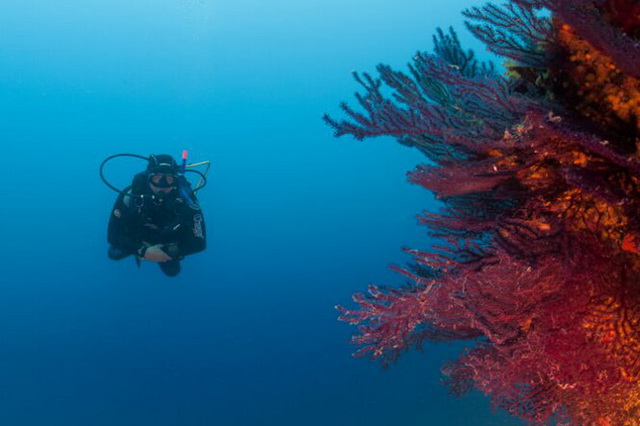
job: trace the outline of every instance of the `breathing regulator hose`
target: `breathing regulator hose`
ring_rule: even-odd
[[[196,208],[197,204],[194,200],[194,194],[206,186],[207,182],[206,176],[210,168],[211,162],[207,160],[191,164],[187,164],[187,152],[185,149],[182,154],[182,163],[177,177],[179,182],[178,189],[179,193],[187,202],[191,207]],[[101,164],[99,170],[99,174],[101,179],[106,186],[118,193],[124,195],[131,195],[111,184],[106,178],[104,174],[104,168],[107,163],[115,158],[124,157],[138,158],[147,162],[151,159],[142,155],[127,153],[121,153],[112,155],[104,159]],[[190,185],[185,176],[187,172],[199,175],[199,180],[194,189],[190,190]],[[204,173],[194,168],[200,167],[206,166]]]

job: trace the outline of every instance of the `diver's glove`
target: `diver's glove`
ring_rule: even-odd
[[[145,257],[146,251],[152,246],[148,243],[144,242],[142,246],[136,251],[136,254],[139,258],[144,259]]]
[[[168,255],[172,258],[180,258],[178,245],[175,243],[169,243],[161,246],[161,249]]]

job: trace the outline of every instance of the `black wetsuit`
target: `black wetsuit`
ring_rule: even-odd
[[[162,250],[172,257],[170,261],[159,263],[160,268],[167,276],[176,276],[180,271],[180,260],[186,256],[204,250],[206,246],[206,235],[204,219],[200,209],[190,207],[186,201],[181,198],[176,190],[168,194],[161,193],[153,194],[145,173],[140,173],[134,177],[132,185],[124,191],[127,195],[121,194],[117,199],[111,213],[108,228],[109,258],[119,260],[132,255],[142,255],[145,246],[163,245]]]

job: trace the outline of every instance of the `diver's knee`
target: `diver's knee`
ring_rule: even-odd
[[[129,256],[129,253],[127,253],[120,249],[113,246],[110,246],[107,254],[108,258],[115,261],[123,259],[128,256]]]
[[[171,261],[165,262],[159,264],[160,268],[165,275],[170,277],[174,277],[178,275],[179,274],[181,270],[181,266],[179,261],[175,260]]]

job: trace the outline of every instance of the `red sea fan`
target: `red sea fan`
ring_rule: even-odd
[[[350,134],[359,139],[388,134],[426,154],[427,162],[409,173],[409,181],[432,191],[443,204],[440,212],[424,212],[419,219],[442,244],[429,250],[407,249],[415,263],[397,270],[411,281],[401,288],[370,287],[368,295],[355,295],[356,309],[340,308],[342,320],[358,325],[359,332],[352,341],[361,347],[358,353],[390,364],[404,351],[428,341],[471,340],[474,346],[443,368],[447,383],[456,394],[474,387],[489,395],[493,404],[534,425],[640,425],[640,155],[638,151],[640,104],[640,4],[633,0],[514,0],[502,6],[489,5],[464,12],[471,22],[466,26],[496,53],[508,59],[506,76],[497,75],[493,64],[478,61],[472,52],[463,50],[453,30],[436,33],[434,53],[417,53],[407,74],[379,65],[379,80],[367,74],[355,76],[365,92],[356,96],[364,112],[342,105],[348,120],[325,119],[339,135]]]

